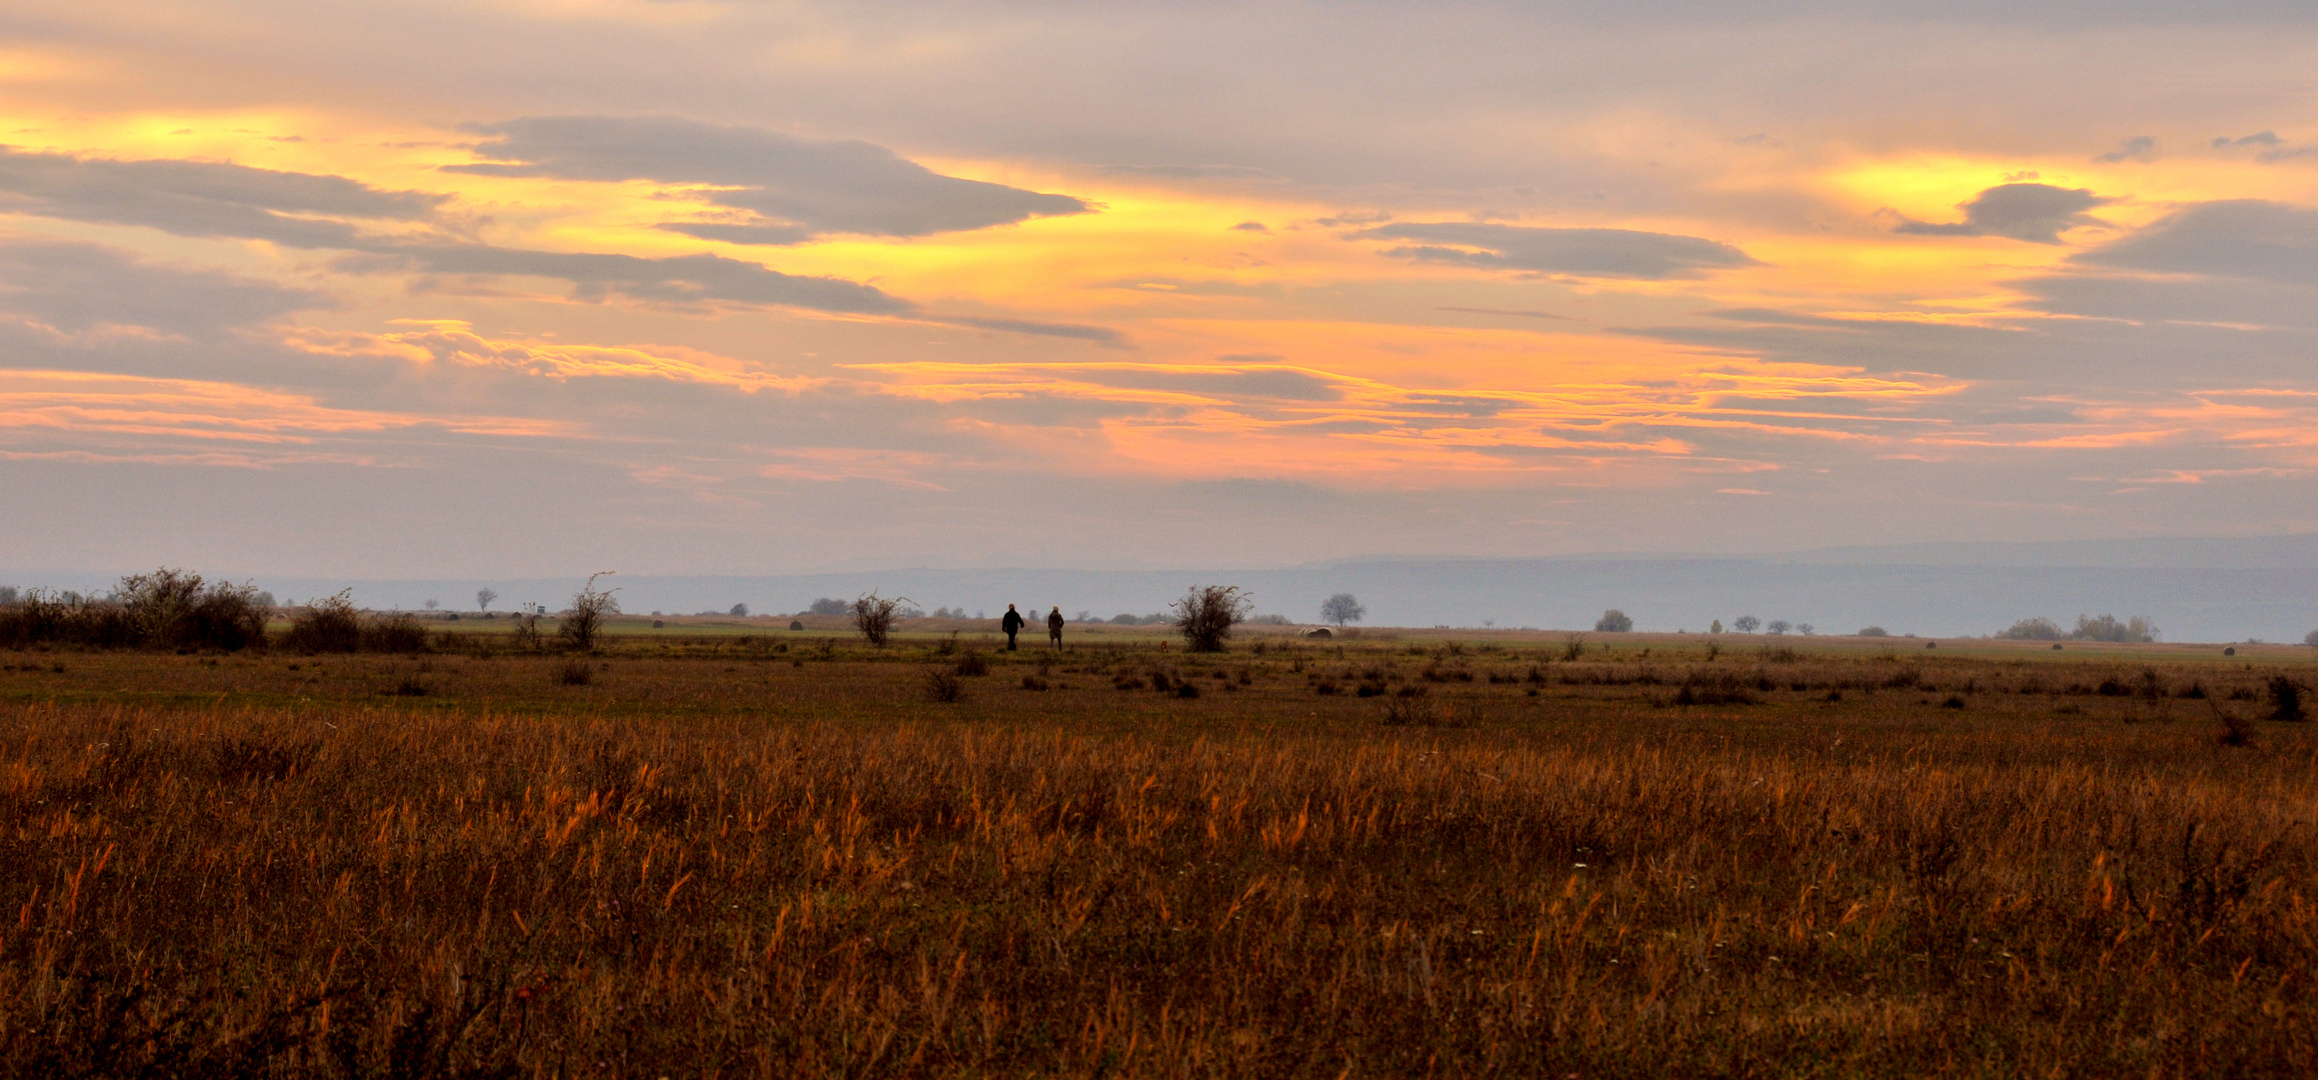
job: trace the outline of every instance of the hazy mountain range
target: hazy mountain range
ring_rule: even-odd
[[[2044,616],[2066,624],[2079,614],[2149,615],[2172,641],[2297,640],[2318,624],[2318,533],[2260,538],[2204,539],[2158,538],[2091,542],[1961,543],[1839,548],[1756,556],[1605,554],[1531,559],[1355,558],[1275,568],[1145,571],[911,568],[872,572],[747,576],[615,576],[625,611],[688,614],[746,604],[758,614],[800,611],[817,597],[851,598],[865,591],[909,597],[923,608],[954,607],[996,615],[1010,602],[1041,610],[1058,604],[1068,616],[1156,613],[1193,584],[1234,583],[1252,592],[1258,611],[1316,622],[1321,601],[1335,592],[1352,592],[1367,606],[1370,625],[1588,629],[1607,607],[1626,611],[1640,630],[1695,630],[1745,614],[1813,624],[1819,633],[1849,633],[1869,625],[1930,636],[1986,635],[2025,617]],[[473,610],[476,589],[494,588],[502,611],[530,601],[561,608],[582,579],[323,580],[259,574],[246,577],[286,602],[349,588],[362,606],[415,608],[432,598],[448,609]],[[0,571],[0,583],[101,591],[117,573]]]

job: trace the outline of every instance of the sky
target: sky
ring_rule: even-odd
[[[0,566],[356,576],[783,574],[916,566],[1130,569],[1285,564],[1372,554],[1502,557],[1605,552],[1764,553],[1856,544],[2267,535],[2318,530],[2318,11],[2304,2],[1403,4],[474,0],[353,4],[11,0],[0,29]]]

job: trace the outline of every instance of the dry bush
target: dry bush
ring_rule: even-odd
[[[615,594],[618,590],[600,590],[596,588],[597,579],[615,572],[605,571],[591,575],[581,590],[574,595],[571,606],[560,615],[558,634],[570,647],[582,652],[593,651],[604,626],[610,617],[621,612]]]
[[[1192,652],[1221,652],[1234,626],[1245,619],[1253,609],[1253,599],[1235,586],[1195,586],[1172,606],[1171,618]]]
[[[926,671],[924,678],[925,689],[930,700],[941,703],[955,703],[963,700],[965,684],[958,674],[952,671],[937,668]]]
[[[980,652],[969,649],[960,658],[954,668],[956,674],[963,676],[981,676],[988,674],[989,666],[987,660]]]
[[[882,598],[873,591],[858,597],[849,608],[855,628],[869,644],[879,647],[886,646],[898,611],[911,602],[907,597]]]
[[[359,651],[363,643],[362,615],[350,600],[350,590],[343,590],[333,596],[314,600],[291,614],[291,625],[283,641],[287,647],[304,654],[347,653]]]
[[[571,686],[585,686],[592,683],[594,674],[591,664],[584,659],[572,658],[564,661],[557,669],[557,682],[562,685]]]
[[[428,635],[424,626],[409,613],[396,612],[363,621],[361,632],[361,646],[368,652],[414,654],[428,651]]]
[[[2273,675],[2267,681],[2267,691],[2272,707],[2270,719],[2282,722],[2301,722],[2307,719],[2302,699],[2302,688],[2294,681],[2285,675]]]
[[[0,647],[16,649],[61,645],[100,649],[133,647],[142,641],[141,632],[122,605],[108,600],[93,600],[70,593],[56,594],[36,589],[23,594],[17,601],[0,607]]]
[[[544,639],[538,628],[539,614],[535,612],[526,612],[512,616],[509,638],[510,647],[523,651],[537,651],[544,646]]]
[[[153,572],[123,577],[115,589],[114,598],[132,624],[139,642],[149,648],[234,651],[264,646],[266,614],[253,585],[234,586],[226,582],[205,582],[199,574],[164,567]]]

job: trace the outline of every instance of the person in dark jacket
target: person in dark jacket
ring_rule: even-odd
[[[1025,619],[1016,609],[1015,605],[1010,603],[1001,621],[1001,627],[1008,640],[1008,650],[1014,652],[1017,648],[1016,636],[1026,623]]]
[[[1050,648],[1056,650],[1061,649],[1062,631],[1066,621],[1060,613],[1058,605],[1051,609],[1046,621],[1050,639]]]

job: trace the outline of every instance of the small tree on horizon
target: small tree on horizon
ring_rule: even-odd
[[[1743,633],[1752,633],[1763,624],[1759,618],[1751,614],[1741,615],[1741,616],[1734,620],[1733,625],[1736,630]]]
[[[1235,624],[1243,620],[1252,612],[1253,600],[1236,586],[1194,586],[1172,606],[1173,621],[1192,652],[1221,652]]]
[[[1365,607],[1359,603],[1352,593],[1336,593],[1323,602],[1320,611],[1323,621],[1332,622],[1341,627],[1352,622],[1359,622],[1364,618],[1366,611]]]
[[[1787,620],[1781,619],[1773,619],[1764,627],[1770,635],[1783,635],[1793,628]]]
[[[485,587],[477,590],[475,597],[479,612],[489,613],[492,604],[501,595],[491,588]]]
[[[572,606],[562,614],[558,634],[581,652],[592,651],[606,620],[621,611],[614,595],[617,590],[598,590],[595,581],[616,572],[602,571],[591,575],[583,587],[573,598]]]
[[[729,615],[736,617],[747,617],[749,614],[749,607],[744,603],[736,603],[729,610]]]
[[[881,599],[874,591],[859,596],[849,608],[856,629],[874,646],[882,647],[886,645],[897,610],[911,602],[906,598]]]
[[[1634,624],[1632,619],[1621,610],[1612,608],[1605,611],[1594,627],[1594,631],[1620,633],[1631,632]]]
[[[2318,647],[2318,629],[2314,629],[2305,637],[2303,643],[2307,646]]]

